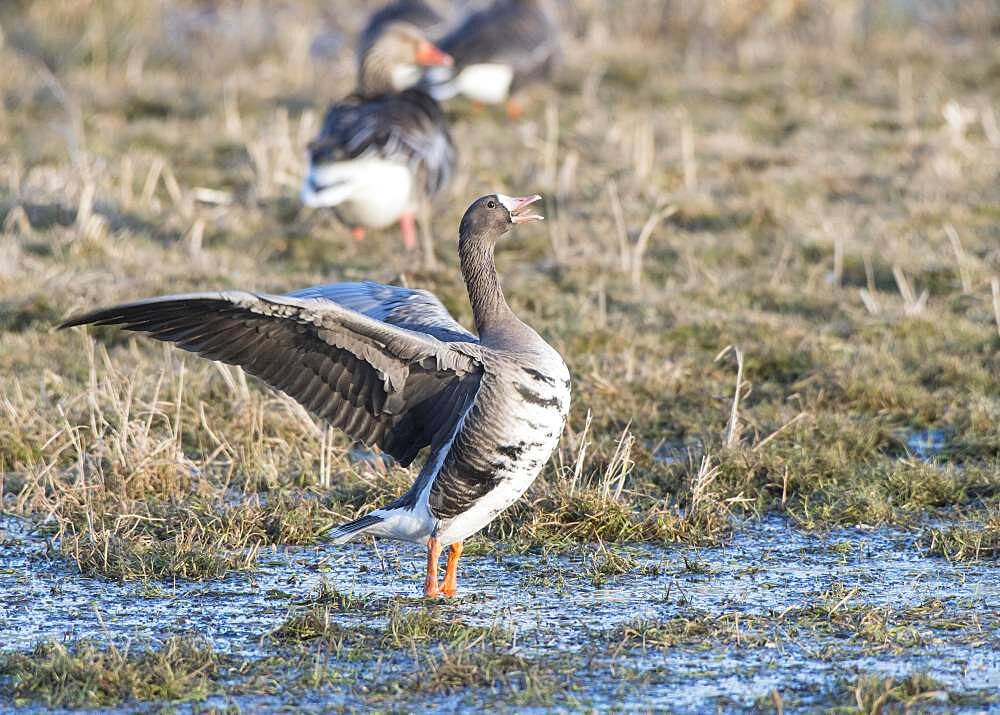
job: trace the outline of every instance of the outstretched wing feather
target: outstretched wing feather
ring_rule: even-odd
[[[142,332],[213,360],[237,365],[287,394],[355,439],[379,447],[405,465],[441,433],[440,415],[467,403],[478,387],[482,371],[476,343],[444,343],[428,333],[403,328],[343,306],[323,297],[276,296],[237,292],[172,296],[113,307],[70,318],[62,327],[86,324],[111,325]]]

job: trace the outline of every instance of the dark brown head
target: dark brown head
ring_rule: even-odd
[[[462,219],[459,230],[460,246],[470,243],[492,245],[514,225],[534,221],[543,220],[542,216],[528,213],[530,205],[542,198],[538,195],[519,197],[512,197],[501,194],[492,194],[480,198],[470,205]]]
[[[493,194],[478,198],[466,211],[460,224],[458,250],[462,272],[466,283],[477,329],[482,339],[491,326],[509,326],[518,322],[507,304],[502,291],[494,260],[494,250],[497,240],[506,233],[516,224],[542,220],[541,216],[529,213],[529,206],[539,200],[541,196],[510,197],[503,194]]]
[[[362,53],[359,69],[358,88],[363,97],[402,91],[418,83],[422,74],[422,68],[436,65],[451,66],[453,59],[429,41],[418,28],[407,23],[393,23]]]

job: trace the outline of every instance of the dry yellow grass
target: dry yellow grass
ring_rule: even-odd
[[[407,473],[349,459],[349,446],[290,402],[231,370],[107,330],[52,332],[59,319],[83,307],[170,292],[231,286],[279,291],[325,281],[367,278],[431,287],[463,321],[470,318],[453,251],[456,222],[471,198],[495,189],[546,194],[548,223],[504,245],[499,258],[510,302],[567,356],[575,379],[574,408],[562,446],[524,503],[493,526],[490,535],[540,541],[658,539],[704,542],[726,534],[730,514],[785,509],[801,524],[914,522],[930,511],[995,506],[1000,492],[1000,342],[994,285],[1000,270],[996,13],[989,2],[969,2],[953,13],[895,14],[883,3],[755,2],[561,4],[567,58],[554,88],[534,94],[521,124],[457,104],[451,111],[462,160],[458,178],[430,221],[440,264],[431,271],[401,253],[393,230],[358,243],[328,214],[301,210],[296,199],[307,142],[327,101],[349,90],[353,75],[350,38],[366,11],[360,6],[329,14],[322,3],[132,3],[120,0],[12,4],[2,12],[0,140],[0,485],[4,510],[53,523],[64,552],[86,570],[113,576],[215,577],[232,568],[251,568],[259,544],[301,541],[405,488]],[[918,460],[907,445],[910,431],[943,429],[948,444],[936,463]],[[731,356],[713,360],[727,344],[740,348],[742,374]]]

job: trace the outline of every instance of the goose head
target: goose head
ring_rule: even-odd
[[[418,28],[407,23],[394,23],[388,27],[362,55],[359,69],[358,90],[361,95],[369,97],[387,93],[400,92],[417,84],[422,77],[422,68],[434,66],[452,66],[452,58],[429,41]]]
[[[471,204],[464,214],[459,229],[460,247],[464,244],[492,245],[515,225],[529,222],[543,220],[542,216],[530,213],[530,205],[540,200],[541,196],[536,194],[522,197],[513,197],[498,193],[481,197]]]
[[[505,300],[494,260],[494,251],[497,241],[515,225],[540,220],[544,217],[529,212],[530,205],[541,199],[539,195],[512,197],[499,193],[481,197],[469,206],[460,222],[458,249],[462,273],[466,283],[477,331],[482,341],[487,341],[498,335],[506,335],[511,326],[519,323]]]

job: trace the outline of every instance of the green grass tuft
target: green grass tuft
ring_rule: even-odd
[[[41,643],[32,652],[0,654],[0,675],[10,678],[10,690],[16,701],[23,704],[37,700],[50,707],[93,708],[116,706],[123,703],[155,701],[178,702],[202,700],[218,688],[217,684],[230,666],[229,659],[219,655],[205,641],[179,638],[170,638],[158,649],[120,649],[113,646],[102,648],[92,642],[81,641],[70,644]]]

